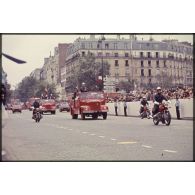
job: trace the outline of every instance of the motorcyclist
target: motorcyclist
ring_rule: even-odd
[[[144,107],[147,106],[149,106],[149,104],[147,100],[146,96],[144,96],[141,101],[140,103],[141,105],[140,110],[140,114],[144,111]],[[150,117],[151,117],[150,111],[148,110]]]
[[[33,108],[34,106],[33,112],[32,119],[34,119],[34,114],[36,113],[36,109],[40,107],[40,106],[39,102],[35,99],[34,103],[33,104]]]
[[[159,108],[159,104],[162,103],[163,100],[169,101],[168,100],[164,95],[163,97],[161,87],[157,87],[157,92],[155,96],[154,97],[154,106],[152,111],[153,115],[153,116],[157,113],[158,113]]]
[[[85,83],[83,82],[80,89],[81,92],[87,92],[88,91]]]

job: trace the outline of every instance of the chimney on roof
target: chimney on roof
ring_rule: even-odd
[[[152,41],[154,40],[152,36],[153,35],[151,35],[149,40]]]

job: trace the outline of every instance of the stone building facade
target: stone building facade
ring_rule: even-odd
[[[117,35],[116,39],[107,39],[97,38],[92,34],[89,39],[85,39],[77,38],[67,49],[67,54],[65,64],[63,68],[63,76],[61,73],[65,83],[71,76],[71,72],[72,68],[79,65],[80,60],[89,52],[93,53],[95,56],[97,61],[103,61],[110,64],[110,78],[115,79],[116,83],[123,80],[126,81],[133,81],[135,89],[136,88],[154,87],[158,85],[164,87],[180,85],[193,85],[193,48],[191,44],[186,42],[179,42],[176,40],[170,40],[156,41],[152,39],[146,41],[142,40],[138,40],[135,36],[131,35],[127,38],[121,38]],[[68,86],[64,83],[67,88]]]

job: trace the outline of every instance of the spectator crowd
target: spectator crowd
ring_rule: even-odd
[[[154,96],[156,92],[156,90],[154,89],[147,89],[143,90],[130,91],[130,93],[126,94],[122,94],[118,93],[114,98],[112,97],[108,97],[108,102],[113,102],[116,98],[118,101],[122,101],[126,100],[126,102],[132,102],[139,101],[145,96],[148,102],[149,101],[153,101]],[[176,87],[178,88],[162,89],[162,93],[166,98],[170,100],[173,99],[177,99],[175,98],[182,99],[193,98],[194,89],[192,87],[182,88]]]

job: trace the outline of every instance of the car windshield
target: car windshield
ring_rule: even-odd
[[[93,92],[88,93],[90,92],[84,92],[80,94],[80,98],[83,99],[103,99],[104,98],[104,94],[103,93]]]

